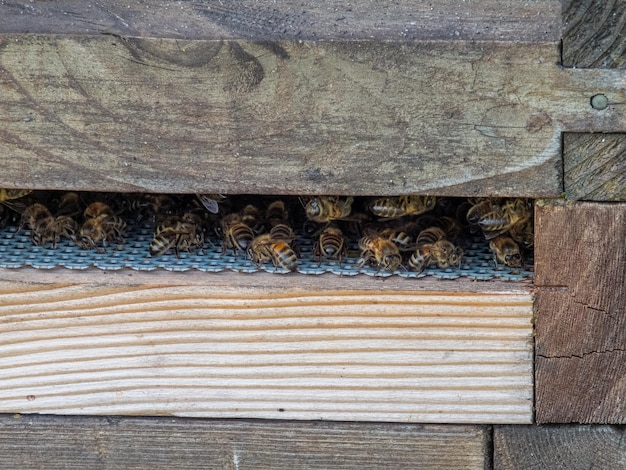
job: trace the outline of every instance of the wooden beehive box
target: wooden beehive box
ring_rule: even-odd
[[[206,2],[97,3],[63,2],[22,2],[0,5],[0,147],[2,188],[68,189],[85,191],[366,196],[429,194],[438,196],[535,198],[535,283],[452,281],[389,278],[186,272],[0,270],[0,412],[25,414],[178,416],[224,419],[215,421],[65,419],[58,417],[3,418],[0,444],[16,445],[10,434],[19,431],[36,440],[62,423],[64,440],[90,443],[90,433],[105,434],[109,458],[129,434],[137,446],[162,449],[169,436],[193,432],[210,450],[183,440],[169,455],[173,462],[189,449],[189,465],[209,457],[218,466],[329,466],[323,456],[361,454],[350,465],[399,466],[408,459],[424,466],[483,468],[522,462],[526,442],[549,429],[559,437],[562,429],[495,425],[543,423],[624,423],[626,234],[624,156],[626,76],[622,70],[589,67],[621,64],[612,54],[580,63],[569,41],[591,42],[576,27],[591,7],[552,0],[499,2],[413,2],[281,4]],[[233,422],[227,418],[384,422],[404,424]],[[27,439],[19,444],[18,462],[36,464]],[[77,458],[78,450],[56,449],[59,465]],[[133,453],[120,461],[123,466],[142,466],[143,455]],[[579,435],[618,432],[607,428],[578,428]],[[267,454],[258,451],[267,439],[283,443]],[[561,48],[563,16],[570,31]],[[244,452],[229,438],[256,449]],[[375,462],[366,450],[379,449]],[[406,450],[396,454],[392,442]]]

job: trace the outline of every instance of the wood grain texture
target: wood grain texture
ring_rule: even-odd
[[[0,93],[3,97],[0,155],[5,161],[0,186],[85,190],[252,194],[338,194],[371,195],[424,193],[452,196],[554,196],[562,192],[561,131],[626,131],[626,107],[617,104],[599,113],[588,104],[591,94],[603,92],[615,102],[626,102],[622,73],[614,71],[561,70],[556,64],[559,55],[557,43],[455,42],[283,42],[265,43],[93,37],[1,36]]]
[[[211,420],[127,418],[104,418],[29,416],[14,417],[0,415],[0,465],[4,468],[20,468],[73,469],[77,468],[172,469],[210,468],[221,469],[358,469],[364,468],[397,469],[414,468],[484,470],[487,459],[485,453],[490,434],[486,426],[467,426],[421,425],[371,423],[365,424],[318,422],[305,423],[232,420]]]
[[[566,198],[575,200],[616,201],[626,202],[626,134],[568,134],[564,134],[564,177]]]
[[[567,67],[591,67],[622,68],[626,67],[626,11],[623,0],[596,1],[592,0],[563,0],[563,65]]]
[[[574,203],[540,203],[536,208],[535,272],[537,289],[535,304],[536,316],[536,422],[626,423],[626,406],[623,399],[626,394],[626,204]]]
[[[532,418],[532,295],[393,291],[346,291],[263,288],[220,288],[210,285],[116,285],[88,284],[79,273],[73,284],[44,284],[9,282],[0,283],[0,412],[75,414],[123,414],[416,422],[467,423],[529,423]]]
[[[489,40],[531,42],[538,41],[558,41],[560,37],[560,4],[558,0],[539,0],[531,2],[515,0],[483,0],[479,4],[458,1],[418,2],[408,0],[371,2],[362,0],[303,3],[299,1],[261,2],[250,0],[226,2],[220,0],[178,1],[153,0],[148,4],[144,2],[112,0],[88,3],[81,0],[59,0],[52,2],[35,2],[21,1],[3,2],[0,6],[0,33],[57,34],[112,34],[125,36],[164,37],[183,39],[246,39],[261,41],[282,39],[301,40],[350,39],[404,39]]]
[[[545,426],[494,426],[494,469],[505,470],[529,469],[576,470],[598,469],[611,470],[626,468],[626,431],[624,427],[612,426],[568,425],[549,425]]]

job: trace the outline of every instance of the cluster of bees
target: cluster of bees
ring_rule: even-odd
[[[532,201],[520,198],[512,199],[477,198],[473,199],[441,198],[414,195],[393,197],[363,198],[332,196],[289,197],[197,195],[126,194],[59,192],[38,192],[2,189],[0,193],[0,218],[8,219],[9,208],[16,212],[20,230],[28,228],[33,245],[56,247],[65,238],[83,249],[105,250],[109,244],[124,244],[129,224],[149,224],[155,230],[148,249],[150,256],[160,256],[172,250],[178,258],[181,252],[202,251],[211,236],[221,238],[222,254],[242,255],[258,265],[271,262],[274,267],[295,271],[301,258],[300,244],[304,236],[313,239],[313,259],[321,264],[325,260],[336,260],[340,266],[345,257],[358,257],[356,267],[370,265],[379,271],[412,270],[419,272],[432,265],[441,268],[460,267],[463,257],[462,242],[479,233],[488,241],[494,262],[515,268],[522,268],[524,256],[533,246]]]

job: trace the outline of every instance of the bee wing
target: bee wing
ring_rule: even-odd
[[[209,213],[216,214],[219,212],[219,205],[217,200],[213,199],[213,195],[201,194],[196,194],[197,198],[198,198],[202,205]],[[218,195],[221,196],[223,199],[223,195]]]
[[[23,202],[15,200],[6,200],[1,202],[1,204],[2,204],[18,213],[19,214],[23,214],[25,209],[26,209],[27,205]]]
[[[486,240],[491,240],[505,233],[509,230],[509,227],[506,227],[500,230],[492,231],[483,229],[482,232]]]

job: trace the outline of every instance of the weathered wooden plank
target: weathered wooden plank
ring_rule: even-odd
[[[573,203],[540,203],[536,209],[535,273],[537,289],[536,304],[536,418],[538,422],[626,423],[626,407],[623,399],[626,390],[626,204]]]
[[[526,42],[541,41],[558,41],[560,37],[560,2],[556,0],[539,0],[532,2],[509,0],[483,0],[479,4],[458,1],[416,2],[408,0],[369,2],[364,1],[302,2],[291,0],[267,3],[248,0],[233,2],[224,2],[220,0],[180,1],[152,0],[150,4],[116,0],[87,3],[81,0],[61,0],[52,2],[33,2],[23,1],[3,2],[0,6],[0,33],[57,34],[113,34],[125,36],[146,36],[185,39],[247,39],[259,41],[283,39],[299,40],[350,39],[405,39],[489,40]]]
[[[0,284],[0,412],[75,414],[129,414],[228,417],[462,423],[529,423],[532,418],[532,301],[530,292],[508,293],[381,291],[254,287],[203,285],[149,284],[89,284],[88,275],[80,273],[71,284],[4,282]]]
[[[591,0],[563,0],[563,65],[569,67],[595,67],[624,68],[626,64],[626,9],[622,0],[614,0],[598,2]]]
[[[0,92],[3,97],[0,155],[5,160],[0,187],[71,188],[79,190],[277,194],[398,194],[554,196],[562,191],[561,131],[625,131],[624,106],[614,105],[600,112],[591,108],[589,98],[600,91],[617,103],[626,101],[622,73],[607,71],[560,70],[557,43],[412,42],[271,43],[192,41],[103,37],[67,37],[3,36],[0,44]]]
[[[561,469],[574,470],[626,468],[626,449],[625,428],[615,426],[564,425],[549,425],[545,426],[494,426],[494,468],[504,470],[531,469]]]
[[[564,174],[565,192],[568,199],[581,200],[610,201],[626,201],[626,134],[568,134],[564,134]]]
[[[127,418],[100,418],[33,416],[14,417],[0,415],[0,465],[4,468],[36,468],[59,469],[88,468],[148,468],[171,469],[204,468],[231,469],[346,469],[375,468],[394,469],[415,468],[484,470],[487,459],[485,455],[490,432],[485,426],[458,426],[373,423],[365,424],[321,422],[303,423],[232,420],[210,420]]]

